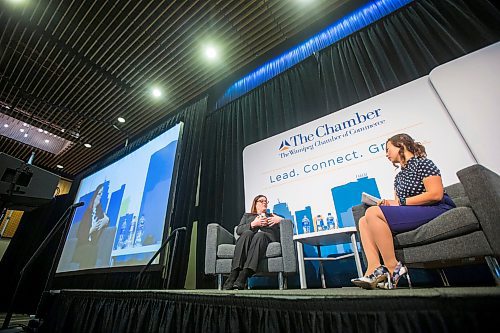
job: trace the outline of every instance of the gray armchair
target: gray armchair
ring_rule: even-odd
[[[476,164],[456,172],[460,182],[446,187],[446,191],[456,204],[457,208],[450,210],[417,229],[399,234],[394,237],[394,243],[396,251],[396,257],[409,267],[438,269],[445,286],[449,284],[442,268],[450,266],[463,265],[486,261],[497,285],[500,285],[498,258],[500,258],[500,176],[481,165]],[[368,206],[363,204],[353,207],[353,215],[357,225],[359,220],[364,214]],[[366,259],[362,250],[365,263]]]
[[[273,242],[268,245],[265,258],[260,260],[256,275],[266,275],[272,273],[278,273],[279,290],[286,288],[286,278],[287,274],[296,272],[297,268],[297,263],[295,247],[293,241],[293,223],[289,220],[283,220],[280,224],[280,242]],[[234,229],[234,234],[232,234],[218,224],[212,223],[207,226],[205,261],[205,274],[210,275],[217,275],[218,290],[222,290],[223,275],[231,273],[231,264],[234,253],[235,243],[238,237]]]

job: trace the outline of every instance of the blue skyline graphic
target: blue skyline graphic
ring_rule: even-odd
[[[361,194],[364,192],[380,198],[380,193],[375,178],[369,178],[366,173],[357,176],[356,181],[354,181],[331,188],[331,193],[332,201],[339,227],[347,227],[355,225],[352,211],[352,207],[361,203]],[[297,210],[292,214],[287,202],[279,202],[273,206],[273,212],[293,221],[296,229],[295,234],[303,234],[302,219],[306,216],[310,222],[310,231],[314,231],[313,220],[313,216],[320,214],[326,219],[327,212],[315,212],[311,203],[305,203],[305,209]],[[321,246],[321,257],[333,256],[352,252],[351,243],[326,246]],[[311,281],[319,280],[319,266],[318,262],[306,261],[306,267],[312,267],[306,270],[307,279]],[[315,246],[304,245],[304,255],[307,257],[314,257],[319,255]],[[331,284],[334,282],[330,281],[327,283]],[[326,278],[329,279],[327,273]]]
[[[364,192],[380,198],[380,194],[376,182],[374,178],[369,178],[365,175],[363,175],[358,177],[356,181],[335,187],[331,189],[332,198],[336,213],[337,218],[339,222],[339,227],[343,227],[354,226],[354,219],[352,213],[352,207],[361,203],[361,193]]]

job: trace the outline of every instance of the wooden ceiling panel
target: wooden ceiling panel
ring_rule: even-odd
[[[218,0],[167,1],[159,0],[120,0],[84,1],[41,0],[29,2],[19,8],[2,1],[0,11],[0,112],[58,135],[76,143],[57,156],[5,137],[0,137],[0,150],[16,157],[26,160],[32,151],[36,152],[35,165],[60,173],[56,165],[64,165],[64,176],[72,177],[124,144],[126,137],[136,135],[236,72],[246,69],[258,59],[262,59],[261,64],[266,63],[265,55],[270,50],[276,50],[306,29],[313,29],[315,23],[327,19],[348,0],[328,1],[316,0],[306,7],[297,0]],[[202,44],[211,41],[221,46],[219,63],[210,64],[202,59]],[[166,96],[161,102],[150,100],[149,89],[153,83],[163,87]],[[115,121],[120,115],[127,120],[125,124],[119,124]],[[82,146],[85,141],[93,144],[90,150]],[[120,127],[122,131],[117,130],[113,125]]]

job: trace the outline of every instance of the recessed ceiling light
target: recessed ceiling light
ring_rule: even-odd
[[[42,132],[45,134],[49,133],[45,130]]]
[[[49,143],[50,141],[47,139],[44,140],[45,143]]]
[[[125,119],[121,117],[120,117],[116,119],[119,121],[117,122],[124,123],[125,121]]]
[[[87,143],[86,143],[83,145],[87,148],[91,148],[92,147],[91,144]]]
[[[153,97],[158,98],[162,96],[162,92],[161,89],[155,87],[154,89],[153,87],[151,94],[152,92]]]
[[[28,135],[26,132],[24,135],[25,138],[29,136]]]
[[[2,125],[6,128],[8,128],[10,126],[7,124]]]
[[[63,169],[63,166],[59,164],[57,164],[56,167],[60,169]]]
[[[22,133],[26,132],[25,131],[25,129],[21,128],[20,131]]]
[[[207,46],[206,48],[205,46],[205,55],[208,59],[213,60],[217,58],[217,51],[215,47],[211,46]]]
[[[39,128],[38,131],[38,132],[42,133],[40,132],[43,132],[43,129]]]

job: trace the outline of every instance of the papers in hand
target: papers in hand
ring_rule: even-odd
[[[381,200],[381,199],[371,195],[365,192],[362,192],[362,196],[361,201],[366,204],[370,206],[378,205]]]

